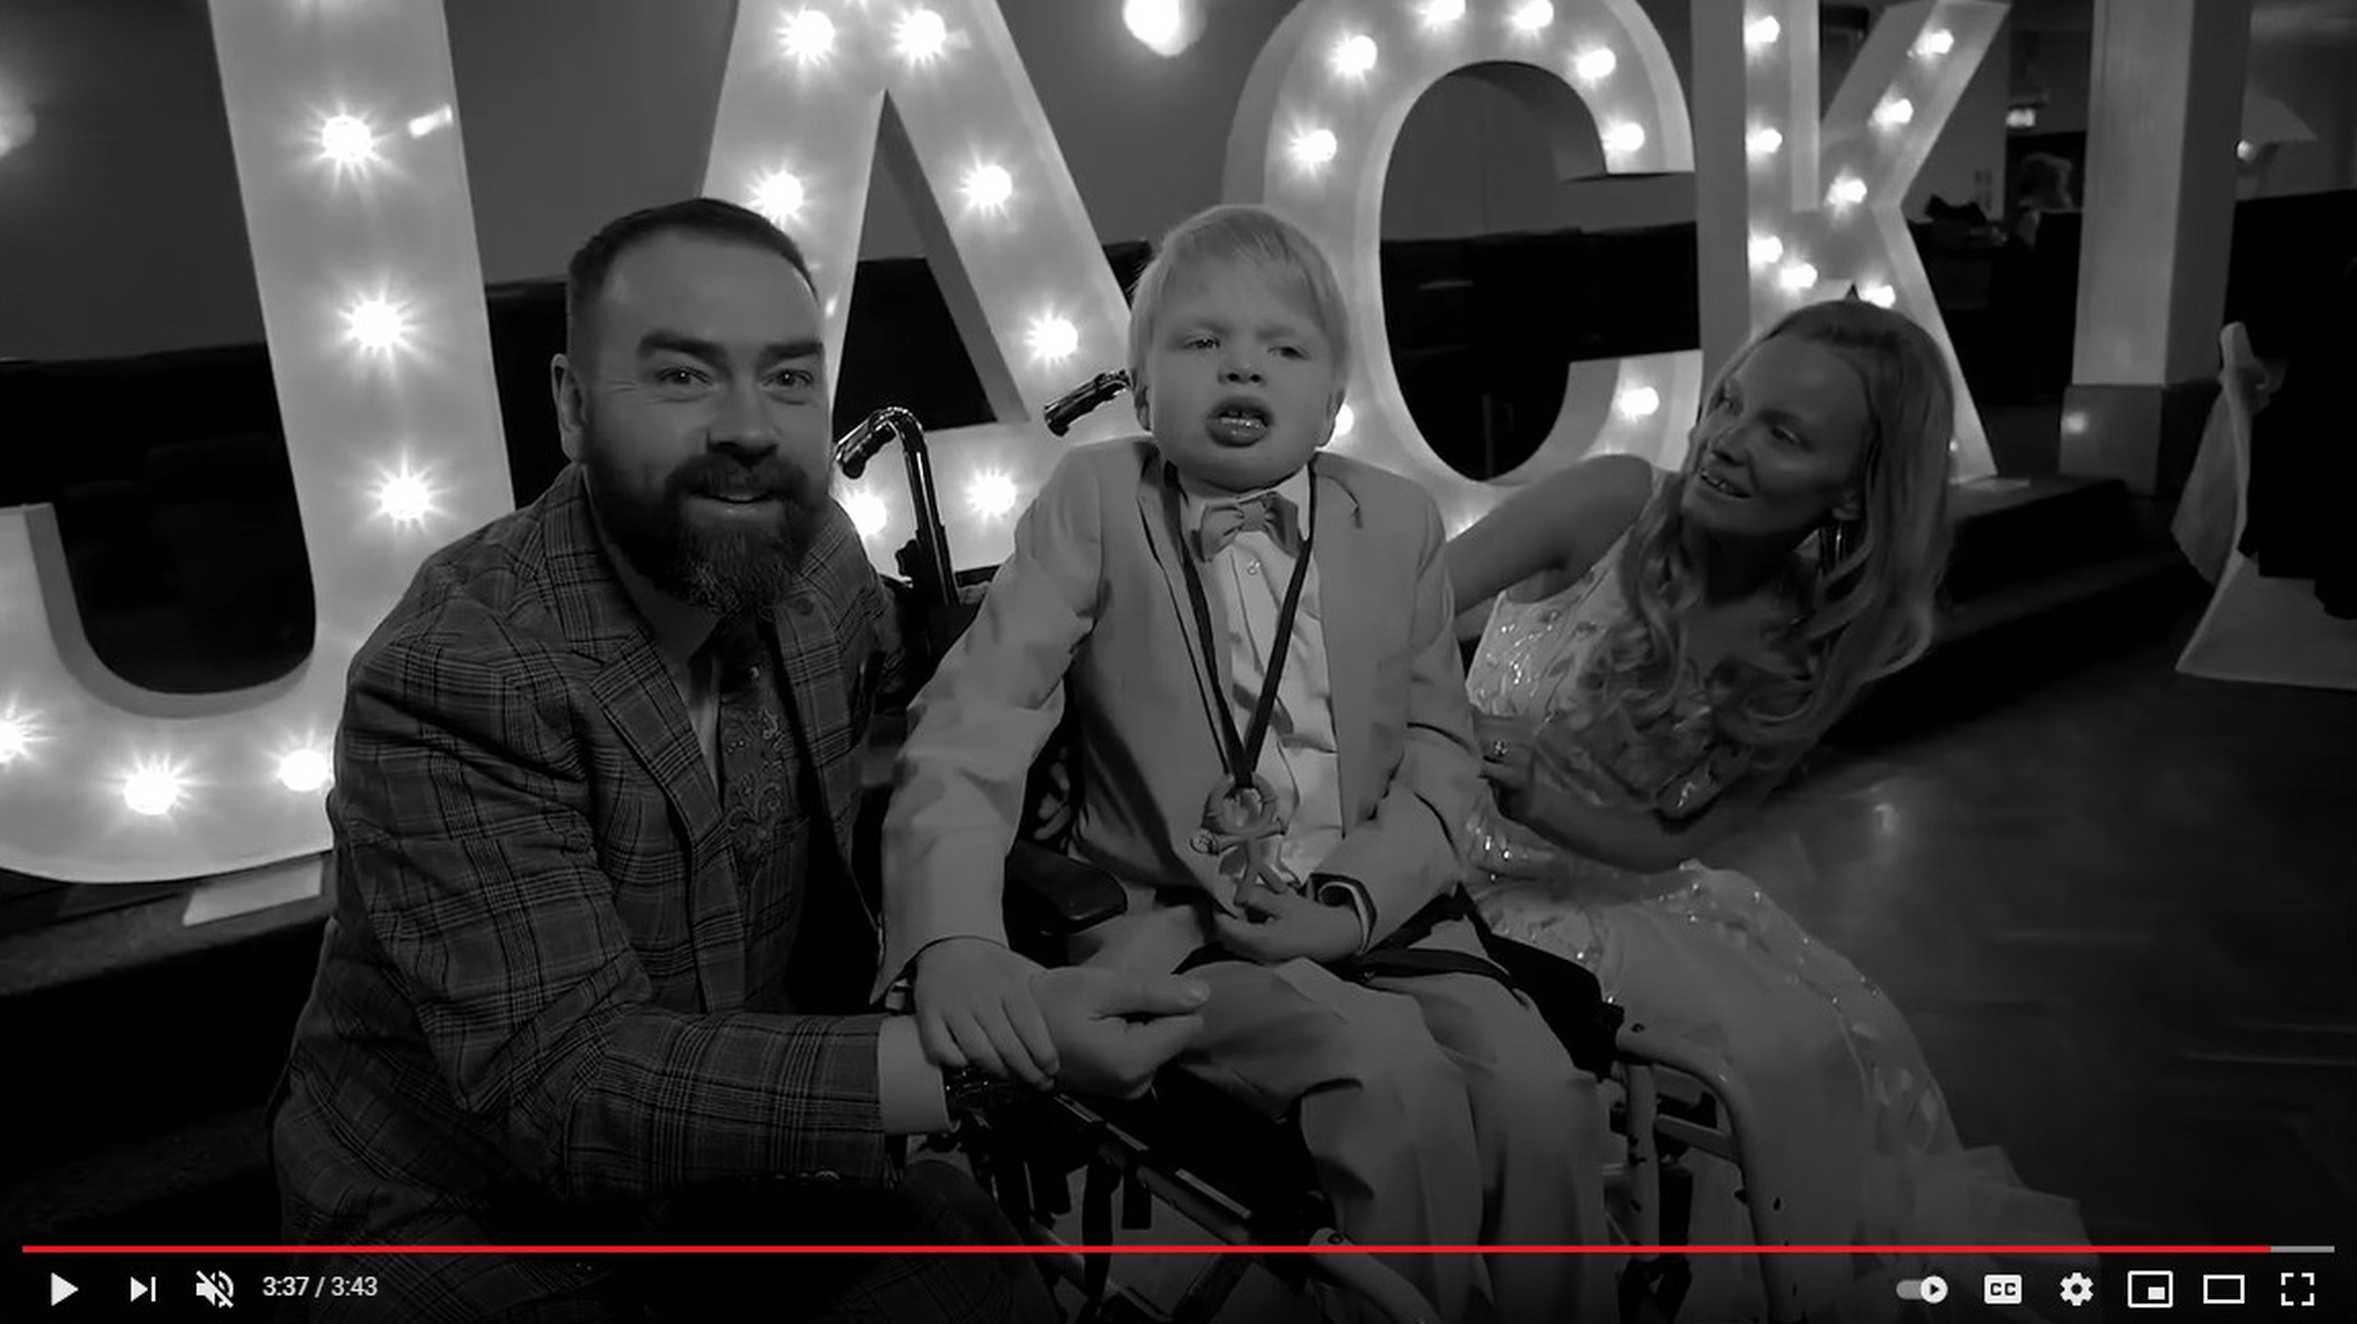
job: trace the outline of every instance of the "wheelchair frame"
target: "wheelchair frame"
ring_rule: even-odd
[[[1113,1196],[1122,1194],[1125,1227],[1144,1227],[1157,1197],[1211,1236],[1232,1245],[1348,1246],[1315,1189],[1297,1202],[1324,1215],[1287,1221],[1256,1210],[1169,1157],[1123,1115],[1142,1110],[1056,1094],[1023,1105],[1024,1119],[970,1122],[954,1139],[1014,1224],[1043,1246],[1065,1246],[1052,1224],[1069,1210],[1070,1176],[1083,1172],[1082,1244],[1113,1245]],[[1780,1199],[1749,1187],[1760,1135],[1748,1094],[1722,1057],[1649,1031],[1640,1024],[1621,1028],[1613,1072],[1626,1092],[1617,1128],[1627,1137],[1632,1244],[1663,1245],[1664,1153],[1695,1149],[1736,1165],[1756,1243],[1787,1245]],[[1111,1281],[1111,1254],[1043,1256],[1043,1262],[1082,1289],[1084,1324],[1127,1319],[1194,1324],[1214,1318],[1255,1258],[1293,1286],[1313,1276],[1363,1301],[1398,1324],[1438,1320],[1437,1311],[1397,1271],[1368,1254],[1305,1254],[1275,1258],[1216,1254],[1166,1315]],[[930,654],[946,648],[970,617],[941,528],[921,424],[904,410],[886,406],[837,443],[836,462],[853,478],[887,439],[902,444],[919,531],[900,555],[917,619],[902,637]],[[1033,826],[1010,854],[1007,871],[1010,935],[1022,924],[1035,938],[1057,942],[1119,911],[1126,898],[1117,881],[1040,841],[1036,808],[1042,783],[1037,765],[1025,815]],[[1714,1125],[1661,1107],[1664,1072],[1691,1079],[1715,1101],[1724,1124]],[[1797,1321],[1797,1288],[1779,1255],[1762,1253],[1760,1267],[1769,1321]],[[1101,374],[1050,409],[1062,426],[1127,385],[1119,374]],[[1633,1260],[1623,1272],[1620,1296],[1624,1316],[1649,1262]],[[922,684],[938,656],[910,657],[910,684]],[[1016,1153],[1016,1145],[1045,1140],[1049,1152]],[[863,805],[863,827],[881,824]],[[1052,763],[1056,741],[1040,760]]]

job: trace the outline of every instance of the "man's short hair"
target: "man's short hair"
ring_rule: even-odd
[[[720,199],[697,197],[631,212],[604,225],[575,252],[568,263],[565,294],[567,355],[578,362],[588,351],[588,334],[594,319],[594,309],[617,259],[634,246],[662,234],[677,232],[742,243],[776,254],[786,260],[815,291],[815,282],[798,244],[770,221],[752,210]]]
[[[1171,280],[1219,261],[1246,264],[1295,286],[1332,349],[1338,374],[1347,376],[1352,348],[1347,310],[1334,269],[1322,250],[1304,231],[1263,206],[1225,203],[1195,214],[1169,231],[1133,288],[1128,368],[1133,386],[1143,386],[1146,363]]]

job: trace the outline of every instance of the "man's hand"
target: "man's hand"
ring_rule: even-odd
[[[1279,892],[1257,885],[1239,889],[1238,900],[1248,914],[1241,919],[1219,912],[1212,917],[1222,947],[1262,964],[1275,964],[1300,956],[1325,964],[1356,953],[1361,943],[1359,915],[1348,906],[1330,905],[1290,892]]]
[[[1032,980],[1031,991],[1062,1058],[1059,1083],[1079,1093],[1134,1099],[1148,1088],[1156,1071],[1192,1041],[1203,1026],[1197,1011],[1211,995],[1208,986],[1195,979],[1087,966],[1075,966],[1042,971]]]
[[[978,936],[945,939],[925,948],[918,958],[911,998],[921,1043],[928,1059],[943,1071],[972,1066],[1003,1078],[1016,1078],[1041,1089],[1053,1085],[1059,1066],[1058,1046],[1033,995],[1033,981],[1043,968],[999,943]]]

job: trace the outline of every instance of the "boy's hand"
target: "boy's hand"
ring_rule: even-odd
[[[1197,979],[1076,965],[1044,971],[1034,979],[1034,993],[1063,1057],[1062,1085],[1080,1093],[1132,1099],[1145,1092],[1159,1068],[1193,1041],[1203,1027],[1199,1011],[1210,996],[1210,988]]]
[[[946,938],[925,949],[918,959],[910,1000],[926,1057],[944,1071],[971,1065],[1002,1078],[1016,1078],[1041,1089],[1051,1086],[1058,1067],[1058,1049],[1033,995],[1033,981],[1043,967],[994,941],[977,937]]]
[[[1258,886],[1241,888],[1237,900],[1249,915],[1242,919],[1216,912],[1212,919],[1221,944],[1237,954],[1263,964],[1275,964],[1300,956],[1325,964],[1356,953],[1361,941],[1358,914],[1347,906],[1330,905],[1290,892],[1280,892]]]

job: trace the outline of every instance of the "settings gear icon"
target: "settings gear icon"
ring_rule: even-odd
[[[2083,1273],[2074,1272],[2066,1276],[2061,1283],[2060,1298],[2068,1305],[2074,1308],[2083,1307],[2092,1300],[2094,1293],[2092,1281]]]

